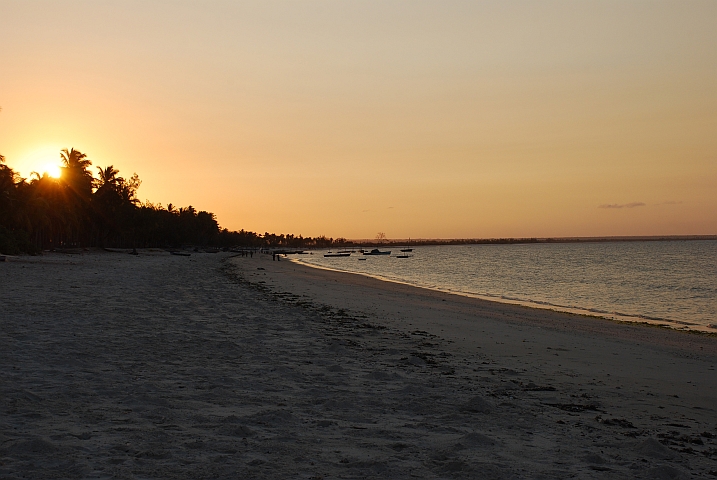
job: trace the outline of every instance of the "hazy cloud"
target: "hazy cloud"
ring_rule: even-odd
[[[630,202],[632,203],[622,204],[603,204],[598,206],[598,208],[612,209],[631,208],[645,206],[646,204],[642,202]]]

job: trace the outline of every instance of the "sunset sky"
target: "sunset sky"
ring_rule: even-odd
[[[380,230],[390,238],[458,238],[631,235],[717,234],[717,1],[596,1],[484,2],[364,1],[208,1],[0,1],[0,152],[24,177],[58,164],[60,149],[73,147],[87,154],[96,166],[114,165],[123,175],[140,174],[140,199],[213,211],[224,228],[370,239]]]

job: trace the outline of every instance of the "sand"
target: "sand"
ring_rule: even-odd
[[[717,476],[717,338],[480,301],[347,274],[314,269],[262,255],[232,258],[227,254],[196,254],[184,258],[147,250],[138,256],[114,253],[12,257],[0,267],[0,478],[707,478]]]

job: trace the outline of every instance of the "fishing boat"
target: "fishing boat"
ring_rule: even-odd
[[[324,257],[348,257],[352,254],[348,253],[340,252],[338,253],[330,253],[324,254]]]
[[[364,255],[390,255],[391,252],[389,251],[381,251],[378,249],[372,249],[372,250],[368,252],[364,251],[363,254]]]

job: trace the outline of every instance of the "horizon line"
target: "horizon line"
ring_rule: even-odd
[[[346,241],[356,242],[379,243],[404,241],[409,242],[446,241],[462,241],[466,242],[475,241],[568,241],[580,240],[582,241],[630,240],[717,240],[717,234],[679,234],[675,235],[617,235],[595,236],[575,236],[553,237],[486,237],[442,238],[438,237],[432,238],[388,238],[381,240],[374,238],[346,238]],[[335,240],[342,237],[338,237],[333,239]]]

